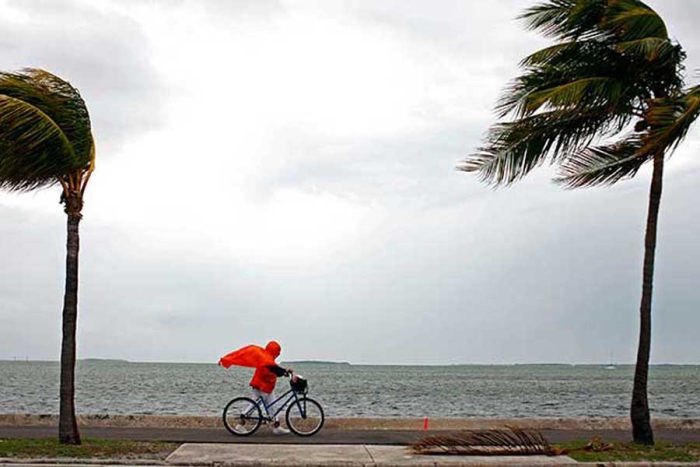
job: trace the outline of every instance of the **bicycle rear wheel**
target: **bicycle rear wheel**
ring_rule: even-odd
[[[306,397],[301,397],[289,405],[286,412],[286,422],[289,429],[298,436],[311,436],[315,434],[322,428],[324,421],[324,413],[320,404],[314,400]]]
[[[232,434],[238,436],[249,436],[256,432],[259,428],[262,422],[262,414],[260,408],[252,399],[245,397],[238,397],[231,400],[226,406],[223,412],[223,423],[227,430]]]

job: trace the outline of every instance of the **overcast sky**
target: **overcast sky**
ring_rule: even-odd
[[[0,0],[0,70],[40,66],[78,86],[91,112],[98,153],[96,171],[88,187],[81,231],[78,358],[113,358],[144,361],[216,362],[222,354],[246,344],[280,340],[283,360],[313,359],[385,364],[592,362],[632,363],[636,351],[644,229],[650,170],[612,188],[565,191],[550,182],[552,172],[545,167],[511,188],[494,190],[454,167],[477,146],[494,117],[492,110],[501,90],[516,73],[519,59],[548,43],[513,20],[530,0],[186,1]],[[56,187],[33,194],[0,194],[0,359],[59,359],[65,257],[65,220]],[[700,275],[700,127],[696,127],[668,163],[662,203],[654,300],[652,362],[700,363],[700,295],[696,292]],[[700,65],[700,3],[696,0],[649,0],[687,52],[687,84],[697,84]]]

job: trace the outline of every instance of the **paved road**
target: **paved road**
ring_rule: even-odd
[[[433,430],[426,431],[412,430],[352,430],[324,429],[316,435],[309,438],[299,437],[292,434],[277,437],[264,427],[257,433],[249,437],[236,437],[231,435],[224,429],[164,428],[81,427],[82,437],[90,438],[172,441],[182,443],[251,443],[272,444],[336,444],[405,445],[428,435],[446,434],[454,432]],[[596,435],[601,436],[604,441],[612,442],[631,441],[631,435],[629,431],[615,430],[543,430],[543,433],[552,444],[573,440],[584,440]],[[0,438],[51,438],[57,436],[57,427],[27,426],[0,426]],[[700,442],[700,430],[654,430],[656,441],[683,442]]]

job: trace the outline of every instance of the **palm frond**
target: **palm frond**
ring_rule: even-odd
[[[551,156],[551,162],[566,158],[567,154],[579,150],[587,145],[597,136],[619,131],[629,123],[629,116],[612,114],[599,109],[584,113],[575,109],[546,112],[517,120],[494,125],[486,136],[486,144],[470,155],[458,166],[458,170],[478,173],[482,181],[497,186],[510,184],[521,179],[536,167],[542,164]]]
[[[631,61],[608,45],[594,41],[581,41],[576,44],[567,43],[561,48],[546,48],[540,56],[532,55],[525,60],[533,64],[526,68],[525,72],[509,84],[504,91],[496,107],[497,115],[501,118],[512,113],[518,118],[536,112],[543,103],[566,106],[571,103],[583,107],[597,107],[603,105],[611,111],[629,112],[632,106],[638,103],[637,96],[651,97],[651,91],[647,91],[648,84],[629,72],[633,69]],[[558,99],[547,99],[555,95]]]
[[[644,38],[628,41],[620,42],[615,45],[616,49],[621,53],[643,58],[648,61],[655,61],[668,56],[673,53],[673,46],[669,40],[656,37],[642,37]]]
[[[16,191],[25,191],[58,183],[57,175],[69,172],[75,168],[73,148],[60,128],[45,114],[38,108],[18,99],[0,94],[0,188]]]
[[[550,0],[529,8],[517,18],[524,21],[527,29],[539,31],[544,35],[562,40],[574,40],[589,35],[595,31],[604,14],[607,0]]]
[[[516,428],[507,428],[509,429],[464,431],[453,435],[431,436],[420,439],[411,445],[413,451],[418,454],[473,455],[549,455],[554,453],[545,437],[540,432],[523,430]]]
[[[540,50],[532,54],[521,60],[520,65],[522,67],[532,67],[545,65],[550,63],[554,59],[560,57],[565,53],[570,53],[579,49],[581,46],[580,42],[576,41],[567,41],[550,46]]]
[[[649,37],[668,39],[666,26],[658,14],[646,4],[638,0],[549,0],[528,9],[517,18],[524,20],[527,28],[541,32],[543,35],[565,41],[585,39],[604,40],[615,38],[616,41],[631,41]]]
[[[643,138],[643,151],[651,153],[673,151],[683,141],[692,125],[700,115],[700,86],[696,86],[677,96],[650,100],[648,110],[645,117],[650,129]]]
[[[524,98],[522,107],[525,114],[531,114],[539,110],[544,106],[557,109],[577,107],[582,110],[588,108],[618,108],[620,103],[624,102],[623,97],[627,88],[627,83],[613,78],[603,77],[590,77],[563,84],[529,94]]]
[[[0,94],[15,98],[28,103],[39,109],[55,122],[64,134],[72,146],[75,154],[76,162],[80,167],[86,167],[90,165],[93,141],[89,114],[85,103],[77,89],[64,80],[44,70],[28,68],[16,73],[0,72]]]
[[[613,31],[617,38],[621,41],[633,41],[651,37],[663,39],[668,39],[668,33],[665,24],[659,15],[652,9],[644,3],[638,0],[616,0],[609,2],[603,19],[601,23],[601,27]]]
[[[559,43],[542,49],[529,55],[520,62],[520,67],[540,67],[546,65],[561,65],[574,58],[578,60],[583,59],[580,54],[597,46],[601,51],[609,48],[623,54],[651,61],[663,62],[672,60],[676,61],[680,58],[676,52],[677,47],[668,38],[650,37],[643,37],[637,39],[625,41],[618,41],[607,43],[596,41],[573,40]]]
[[[622,179],[633,177],[641,167],[645,163],[652,159],[653,154],[643,153],[641,141],[636,135],[614,145],[595,147],[586,147],[569,155],[561,165],[560,174],[554,181],[568,188],[575,188],[611,185]]]
[[[631,66],[630,71],[634,73],[635,81],[646,86],[650,90],[649,97],[675,93],[681,90],[684,86],[683,65],[686,55],[681,46],[668,39],[664,39],[653,37],[648,37],[629,41],[623,41],[615,44],[615,50],[628,60]]]

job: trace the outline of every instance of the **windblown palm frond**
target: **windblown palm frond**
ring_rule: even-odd
[[[539,431],[528,431],[516,428],[507,428],[509,429],[464,431],[453,435],[431,436],[423,438],[412,444],[413,451],[419,454],[479,455],[548,455],[554,453],[547,440]]]
[[[495,185],[510,184],[522,178],[533,169],[543,163],[551,155],[553,161],[566,158],[569,153],[583,148],[599,135],[618,132],[629,123],[629,116],[609,114],[600,110],[584,113],[574,109],[545,112],[511,122],[507,122],[494,125],[487,135],[485,145],[481,147],[458,167],[459,170],[478,173],[482,181]]]
[[[575,188],[606,185],[611,185],[622,179],[633,177],[645,162],[650,161],[654,154],[641,153],[641,142],[638,137],[632,137],[622,142],[611,146],[593,147],[587,147],[570,155],[561,165],[560,174],[555,181],[569,188]]]
[[[558,48],[551,47],[527,57],[524,62],[530,64],[525,66],[525,73],[515,79],[504,91],[496,107],[497,115],[502,118],[511,113],[517,118],[531,114],[539,110],[542,105],[592,107],[603,105],[614,111],[630,100],[627,96],[637,96],[643,93],[639,88],[639,83],[632,82],[623,71],[630,67],[629,61],[607,45],[596,42],[580,42],[575,44],[567,43]],[[629,105],[625,105],[623,111],[629,111]],[[554,96],[553,102],[548,96]]]
[[[644,38],[628,41],[620,42],[615,45],[616,50],[623,54],[635,56],[651,62],[655,61],[660,62],[666,62],[677,59],[675,52],[676,48],[666,39],[655,37],[644,37]]]
[[[87,108],[78,91],[68,83],[43,70],[28,69],[18,73],[0,73],[0,188],[11,190],[24,191],[57,183],[57,177],[88,168],[92,160],[94,148]]]
[[[655,154],[666,154],[675,149],[684,139],[693,123],[700,117],[700,85],[672,98],[650,99],[645,117],[642,123],[643,131],[615,144],[599,147],[587,147],[569,154],[562,163],[560,174],[555,181],[569,188],[574,188],[604,185],[611,185],[620,180],[634,177],[643,164],[651,160]]]
[[[575,41],[562,42],[545,48],[535,52],[520,61],[520,66],[526,68],[531,68],[539,67],[553,63],[558,58],[560,62],[563,56],[572,56],[572,54],[576,54],[581,47],[581,42],[573,40]]]
[[[629,99],[624,99],[628,88],[624,82],[613,78],[603,77],[590,77],[571,82],[547,89],[529,94],[523,101],[523,107],[529,115],[543,108],[564,109],[578,108],[582,110],[593,108],[618,108]]]
[[[524,20],[527,28],[541,32],[543,35],[561,40],[576,40],[587,36],[597,30],[605,12],[607,0],[550,0],[526,9],[523,14],[519,15],[518,19]]]
[[[684,139],[693,123],[700,117],[700,86],[696,86],[679,95],[669,98],[655,99],[650,102],[649,108],[645,116],[649,129],[643,139],[643,146],[642,151],[649,152],[662,152],[673,151]]]
[[[650,37],[668,39],[667,29],[662,19],[655,11],[639,0],[549,0],[526,10],[518,19],[524,20],[528,29],[539,31],[545,36],[564,41],[577,40],[595,40],[599,41],[614,40],[618,42],[635,40]]]
[[[608,3],[603,20],[599,26],[603,29],[611,30],[620,41],[632,41],[652,37],[663,39],[668,39],[668,34],[667,29],[663,20],[655,11],[639,0],[616,0]]]
[[[72,169],[75,163],[72,146],[58,126],[39,109],[23,101],[4,95],[0,95],[0,188],[22,191],[28,191],[42,186],[58,183],[56,176]]]

